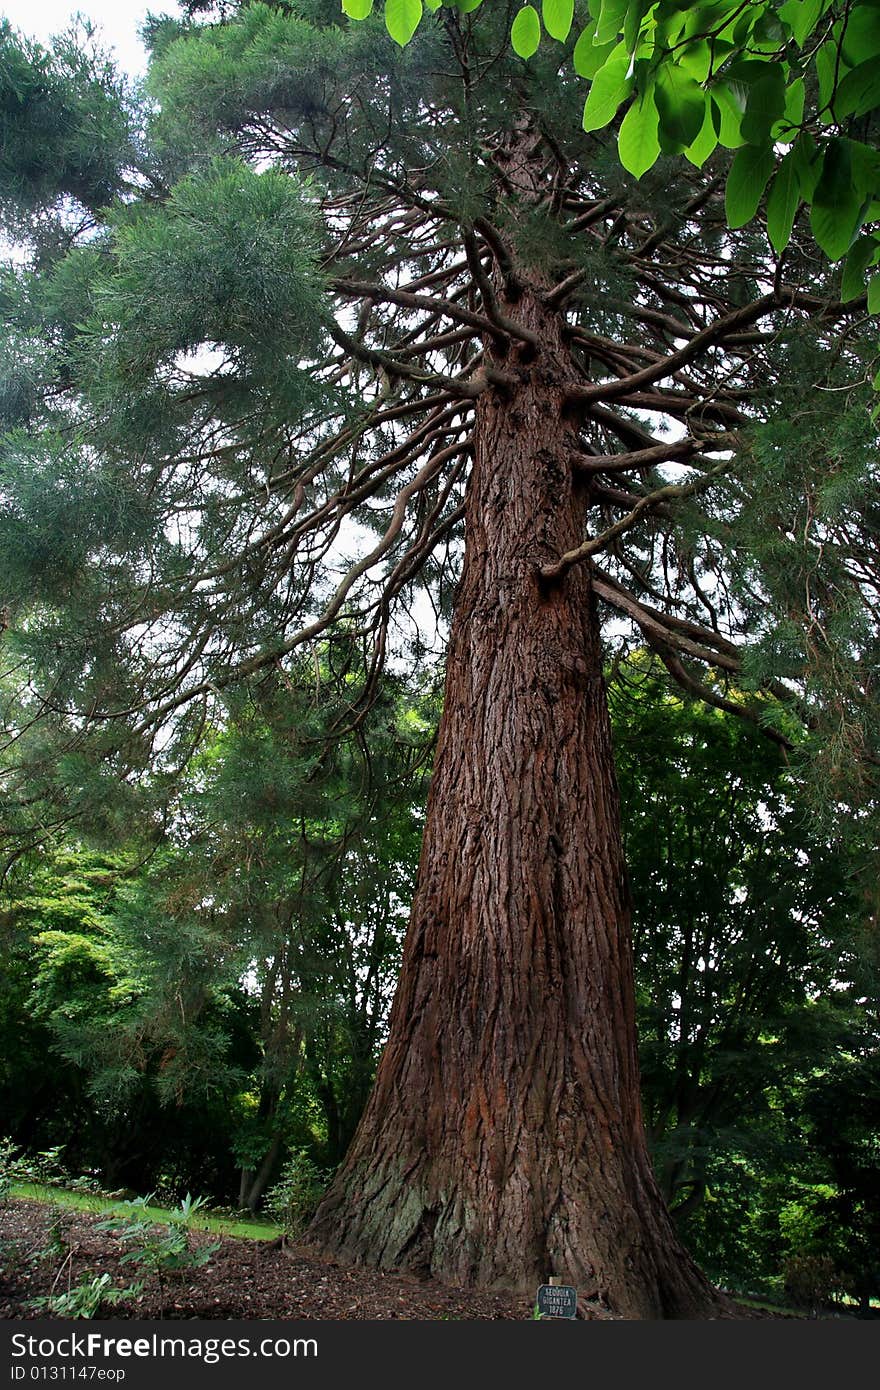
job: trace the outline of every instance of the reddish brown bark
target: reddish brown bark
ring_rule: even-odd
[[[543,349],[511,396],[487,392],[480,400],[466,518],[466,555],[451,637],[444,708],[418,883],[388,1041],[371,1098],[349,1153],[315,1219],[311,1235],[345,1261],[424,1272],[446,1282],[533,1289],[553,1273],[631,1317],[712,1316],[721,1304],[680,1245],[650,1169],[640,1111],[627,899],[597,613],[587,567],[577,567],[554,588],[542,589],[537,570],[582,540],[588,497],[569,466],[578,433],[562,407],[570,366],[560,318],[532,288],[504,310],[540,335]]]

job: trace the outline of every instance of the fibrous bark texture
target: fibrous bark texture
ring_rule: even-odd
[[[650,1168],[640,1114],[627,898],[597,612],[587,567],[576,567],[554,586],[542,585],[538,569],[582,541],[589,494],[571,472],[578,431],[564,409],[568,359],[563,322],[532,285],[504,309],[541,338],[538,356],[516,367],[520,385],[504,393],[486,392],[479,403],[466,517],[466,553],[449,648],[444,708],[418,882],[388,1041],[372,1096],[345,1162],[318,1212],[310,1235],[345,1261],[420,1272],[450,1283],[533,1289],[556,1274],[629,1317],[712,1316],[719,1302],[678,1242]]]

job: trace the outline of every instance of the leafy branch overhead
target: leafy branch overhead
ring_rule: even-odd
[[[735,153],[726,184],[726,212],[730,228],[741,228],[754,217],[765,192],[768,236],[777,256],[786,249],[799,208],[808,206],[814,239],[831,262],[844,260],[843,297],[851,300],[864,292],[866,271],[869,312],[880,312],[880,235],[876,229],[880,203],[880,158],[873,135],[880,99],[880,4],[875,0],[750,0],[702,0],[689,4],[674,0],[590,0],[587,18],[571,0],[544,0],[539,9],[528,3],[515,12],[510,31],[510,45],[525,62],[554,42],[566,45],[566,56],[560,54],[559,81],[568,81],[572,71],[590,84],[582,114],[585,132],[600,131],[622,114],[617,133],[618,159],[638,179],[663,155],[680,155],[700,169],[719,145]],[[386,0],[383,17],[389,34],[400,46],[408,43],[427,11],[446,10],[464,18],[485,0],[405,0]],[[374,0],[343,0],[343,11],[355,20],[368,17]]]

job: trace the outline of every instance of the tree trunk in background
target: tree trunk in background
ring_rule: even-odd
[[[255,1213],[270,1182],[273,1178],[281,1151],[282,1136],[278,1133],[273,1135],[268,1151],[262,1161],[258,1170],[242,1170],[242,1180],[239,1205],[242,1209],[246,1208]]]
[[[541,337],[541,354],[510,397],[489,391],[480,400],[466,518],[466,554],[450,641],[444,706],[418,882],[387,1045],[370,1100],[345,1162],[317,1213],[309,1236],[344,1261],[418,1272],[455,1284],[520,1288],[529,1293],[554,1273],[629,1317],[712,1316],[722,1305],[678,1241],[651,1171],[641,1120],[627,896],[597,613],[587,567],[576,567],[561,583],[544,591],[535,571],[583,539],[587,496],[570,469],[578,432],[564,412],[564,382],[572,377],[560,314],[546,307],[534,287],[503,309]]]

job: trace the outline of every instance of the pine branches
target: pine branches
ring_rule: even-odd
[[[501,52],[490,14],[452,36],[459,54],[448,72],[450,32],[425,32],[391,61],[367,27],[315,31],[295,17],[255,5],[239,18],[164,44],[151,81],[162,107],[143,155],[143,201],[107,213],[100,237],[39,272],[29,332],[34,341],[51,326],[53,359],[40,365],[31,430],[39,438],[50,419],[109,476],[127,474],[153,523],[132,549],[103,526],[84,563],[102,570],[86,605],[80,570],[57,589],[57,601],[107,654],[98,683],[85,658],[73,683],[96,719],[133,720],[142,734],[252,674],[272,669],[344,619],[359,634],[374,673],[386,658],[396,604],[435,562],[455,565],[475,418],[488,392],[509,395],[547,370],[541,344],[517,311],[524,285],[537,285],[570,343],[569,369],[557,387],[579,430],[570,464],[590,502],[583,541],[541,567],[545,583],[604,553],[603,597],[675,657],[725,670],[715,643],[690,635],[701,655],[681,649],[680,617],[748,652],[766,580],[739,559],[740,517],[772,491],[750,469],[752,432],[782,408],[778,378],[812,342],[808,372],[816,385],[844,380],[862,360],[858,304],[843,306],[825,266],[817,272],[796,232],[782,265],[770,264],[752,232],[728,230],[720,195],[724,171],[658,167],[635,187],[577,126],[575,97],[563,81],[548,104],[541,72],[515,74],[522,107],[514,113],[496,98]],[[840,580],[868,616],[876,599],[864,537],[837,528]],[[175,141],[192,166],[162,197],[155,193],[159,138]],[[214,164],[194,153],[199,138],[224,157]],[[694,688],[680,662],[671,673]]]

